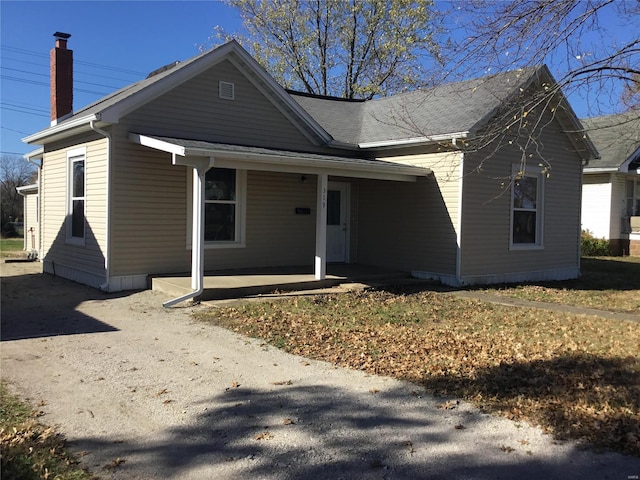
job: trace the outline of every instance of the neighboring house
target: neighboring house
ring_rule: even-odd
[[[52,126],[26,138],[26,143],[43,146],[40,192],[42,261],[45,271],[110,291],[148,287],[148,276],[192,271],[194,289],[200,289],[203,271],[260,267],[313,266],[317,280],[324,278],[327,261],[393,268],[453,285],[576,278],[579,274],[580,186],[582,163],[596,154],[588,141],[576,133],[581,126],[560,94],[543,115],[545,127],[532,148],[525,148],[526,127],[503,129],[502,138],[511,134],[511,140],[464,154],[463,145],[496,124],[502,102],[554,85],[546,67],[522,70],[371,101],[351,101],[288,92],[278,85],[239,44],[233,41],[184,62],[176,64],[73,113],[69,102],[71,78],[57,80],[52,96]],[[52,71],[64,71],[71,60],[66,35],[59,34],[52,54]],[[551,163],[551,174],[541,165]]]
[[[30,184],[32,185],[21,186],[16,188],[17,192],[23,197],[23,231],[24,245],[23,249],[30,252],[29,256],[34,258],[38,255],[40,248],[39,241],[40,237],[39,226],[39,199],[38,184]]]
[[[613,252],[619,255],[640,255],[640,157],[640,110],[623,114],[589,118],[581,120],[585,129],[600,154],[600,158],[592,160],[585,166],[583,174],[582,214],[582,227],[596,237],[609,240]]]

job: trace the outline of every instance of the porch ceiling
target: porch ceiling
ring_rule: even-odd
[[[418,177],[428,176],[432,173],[431,169],[386,161],[289,151],[258,147],[251,147],[159,136],[130,133],[129,138],[132,142],[177,156],[204,157],[215,157],[215,166],[225,168],[237,168],[249,170],[273,171],[315,174],[323,173],[329,175],[360,178],[368,178],[399,181],[416,181]]]

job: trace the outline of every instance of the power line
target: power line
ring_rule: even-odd
[[[33,85],[49,87],[49,83],[30,79],[26,79],[17,77],[13,77],[5,75],[0,75],[0,78],[7,80],[14,81],[31,84]],[[74,92],[85,93],[95,95],[104,96],[109,94],[109,92],[105,93],[106,92],[99,92],[83,89],[78,88],[74,88]],[[78,82],[81,83],[88,83],[86,82]]]
[[[75,63],[82,65],[108,70],[120,72],[129,74],[137,76],[145,76],[147,73],[116,67],[110,66],[102,64],[90,62],[79,60],[74,60]],[[1,48],[9,51],[38,57],[43,58],[48,58],[48,55],[40,52],[36,52],[31,50],[23,49],[7,45],[2,45]]]
[[[93,73],[77,69],[74,69],[74,75],[77,74],[92,76],[106,79],[115,80],[128,83],[132,83],[132,80],[109,76],[101,73]],[[7,57],[0,54],[0,59],[7,61],[19,62],[20,63],[40,67],[48,71],[49,67],[49,64],[33,62]],[[3,67],[4,70],[8,67]]]
[[[51,75],[33,72],[7,67],[3,67],[4,70],[8,70],[26,74],[30,75],[34,75],[48,78]],[[84,81],[76,80],[77,83],[108,88],[115,89],[120,88],[115,86],[107,85]]]

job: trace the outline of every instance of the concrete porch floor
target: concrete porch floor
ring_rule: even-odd
[[[312,266],[306,267],[281,267],[253,269],[224,270],[205,273],[204,282],[204,290],[200,300],[211,300],[241,298],[270,293],[288,291],[313,290],[326,288],[345,283],[361,283],[373,286],[389,285],[410,278],[410,273],[356,264],[328,264],[326,279],[322,280],[315,280]],[[175,276],[156,276],[151,279],[152,290],[164,293],[172,299],[191,292],[191,279],[189,274]]]

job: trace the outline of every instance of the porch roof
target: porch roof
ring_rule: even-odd
[[[269,148],[244,146],[178,138],[130,133],[129,137],[132,142],[178,156],[215,157],[216,166],[220,167],[316,174],[325,173],[329,175],[402,181],[416,181],[417,177],[429,176],[433,172],[427,168],[380,160],[339,156],[273,149]]]

